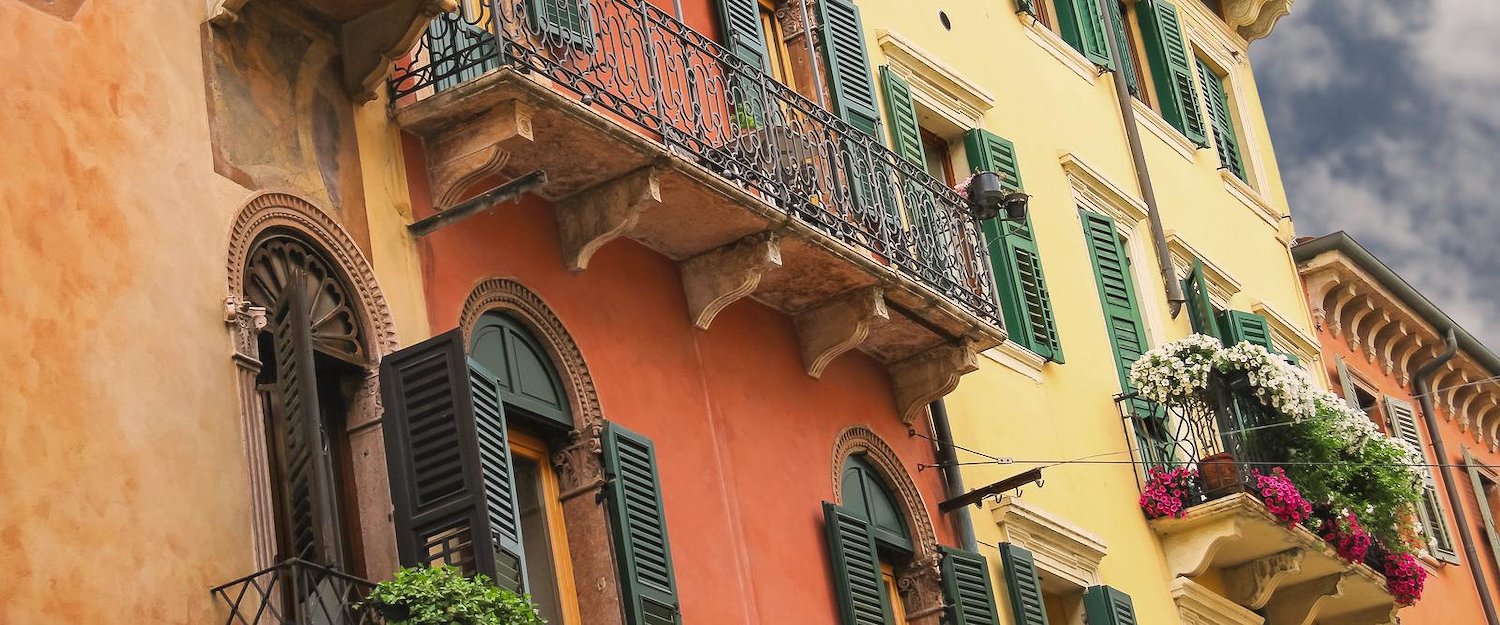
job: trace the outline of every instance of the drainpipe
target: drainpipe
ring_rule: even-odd
[[[1137,180],[1147,210],[1149,223],[1160,273],[1164,282],[1171,316],[1176,319],[1186,301],[1182,288],[1173,267],[1159,210],[1145,159],[1127,82],[1121,71],[1111,71],[1112,77]],[[1096,0],[1106,23],[1106,39],[1113,59],[1123,59],[1126,51],[1119,49],[1118,40],[1113,35],[1114,30],[1124,26],[1113,22],[1113,13],[1108,3],[1116,0]]]
[[[1500,620],[1484,574],[1470,527],[1463,508],[1446,450],[1444,440],[1438,428],[1438,422],[1431,395],[1430,378],[1437,369],[1454,357],[1457,350],[1457,343],[1453,329],[1449,328],[1446,337],[1446,349],[1434,359],[1418,368],[1412,375],[1413,385],[1422,411],[1427,432],[1441,472],[1449,506],[1453,511],[1467,560],[1470,564],[1474,585],[1481,601],[1489,625],[1500,625]]]
[[[937,447],[937,457],[944,480],[945,492],[945,500],[954,498],[966,492],[957,461],[957,457],[945,404],[941,398],[930,403],[929,407],[931,415],[933,432]],[[951,513],[950,520],[963,548],[972,552],[978,552],[978,546],[968,506]]]

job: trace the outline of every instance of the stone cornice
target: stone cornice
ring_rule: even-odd
[[[1107,553],[1107,546],[1102,539],[1070,523],[1023,500],[1007,496],[991,508],[992,517],[1003,533],[1005,541],[1019,545],[1033,552],[1038,567],[1060,579],[1080,588],[1091,586],[1098,582],[1097,570],[1100,562]]]

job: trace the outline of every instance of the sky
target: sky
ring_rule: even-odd
[[[1346,231],[1489,347],[1500,353],[1500,0],[1298,0],[1268,38],[1251,43],[1251,57],[1299,237]]]

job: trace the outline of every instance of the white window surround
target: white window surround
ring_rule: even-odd
[[[1264,618],[1186,577],[1178,576],[1171,583],[1171,593],[1178,610],[1182,625],[1263,625]]]
[[[1242,289],[1242,283],[1231,274],[1187,242],[1181,234],[1174,230],[1169,230],[1166,234],[1168,249],[1178,276],[1183,277],[1190,271],[1195,261],[1202,262],[1204,269],[1204,275],[1207,281],[1210,298],[1215,306],[1222,308],[1229,308],[1233,299]]]
[[[1042,371],[1047,361],[1039,355],[1014,342],[1008,340],[995,347],[981,352],[987,358],[1029,379],[1038,384],[1042,383]]]
[[[1259,314],[1266,318],[1273,335],[1273,342],[1283,343],[1283,347],[1300,359],[1306,367],[1319,358],[1320,351],[1317,339],[1297,325],[1291,320],[1264,302],[1258,300],[1251,304],[1251,312]]]
[[[1221,168],[1219,172],[1224,182],[1226,192],[1243,204],[1269,225],[1274,228],[1279,229],[1282,216],[1258,191],[1227,170]]]
[[[1021,22],[1028,37],[1091,85],[1096,84],[1101,73],[1093,62],[1089,60],[1039,20],[1025,12],[1017,12],[1017,17]]]
[[[1146,219],[1149,213],[1143,201],[1134,194],[1108,178],[1100,171],[1085,161],[1076,153],[1064,151],[1059,153],[1059,161],[1077,195],[1090,200],[1091,204],[1099,205],[1100,212],[1110,215],[1122,223],[1122,227],[1128,227]]]
[[[1138,124],[1155,136],[1190,163],[1196,162],[1196,152],[1199,148],[1180,131],[1169,123],[1155,110],[1138,99],[1132,97],[1132,104]]]
[[[877,41],[890,67],[910,83],[914,102],[923,109],[940,118],[961,132],[982,126],[982,116],[994,106],[995,96],[898,33],[887,30],[878,30]]]
[[[1016,497],[1003,497],[999,502],[989,504],[992,517],[1001,532],[1003,541],[1018,545],[1032,552],[1038,569],[1047,574],[1042,584],[1051,592],[1063,593],[1082,589],[1099,584],[1098,566],[1107,551],[1107,546],[1103,539],[1032,504]]]
[[[1155,286],[1159,284],[1152,269],[1156,264],[1148,259],[1155,259],[1146,236],[1135,236],[1149,215],[1145,203],[1071,152],[1062,152],[1058,158],[1072,187],[1076,204],[1081,208],[1112,217],[1119,233],[1125,240],[1127,256],[1131,260],[1130,271],[1149,344],[1156,345],[1164,341],[1166,324],[1158,298],[1147,295],[1157,293]]]

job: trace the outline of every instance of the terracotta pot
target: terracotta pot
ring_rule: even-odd
[[[1207,457],[1200,460],[1199,472],[1205,489],[1205,497],[1214,498],[1228,494],[1243,491],[1244,484],[1239,466],[1230,452],[1222,452]]]

